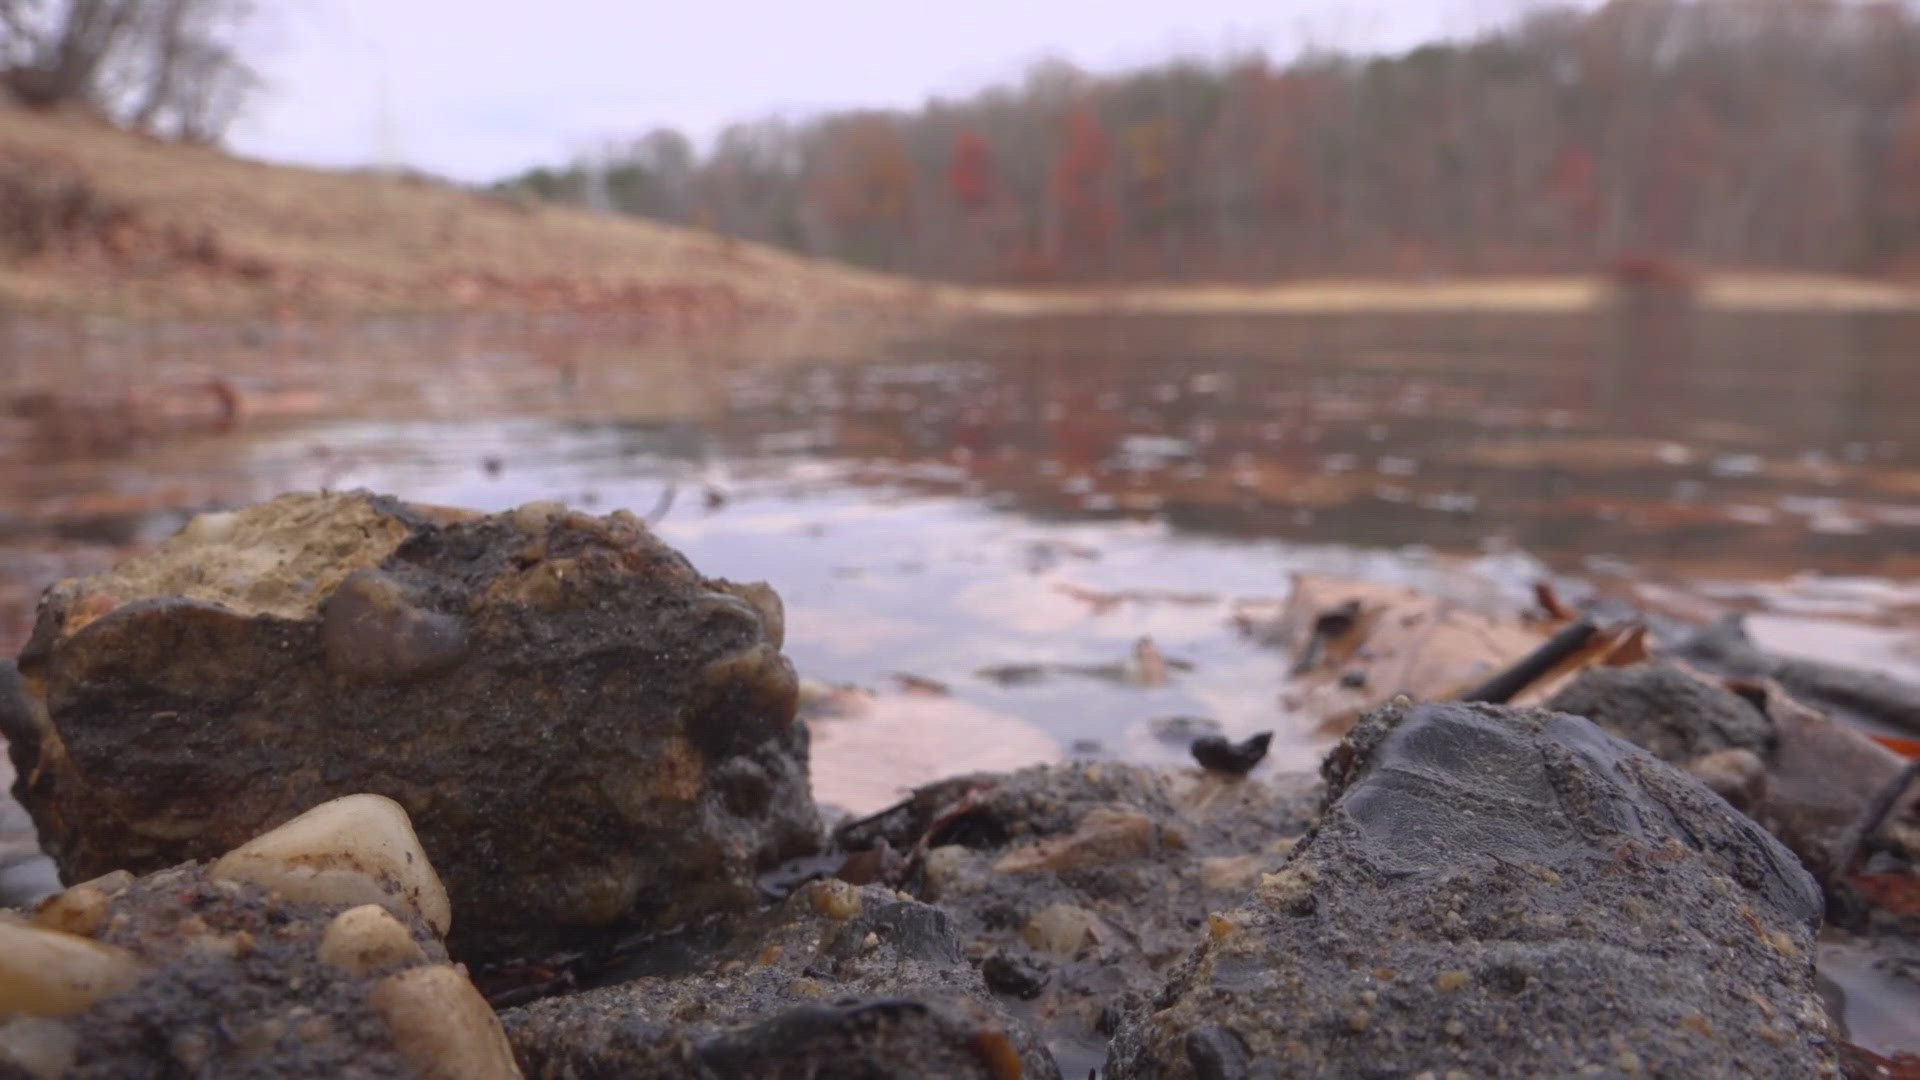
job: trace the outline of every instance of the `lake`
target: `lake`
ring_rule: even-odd
[[[190,511],[304,487],[367,487],[429,502],[498,509],[538,499],[645,515],[707,574],[772,582],[788,604],[788,651],[806,680],[821,797],[847,809],[873,809],[905,786],[954,772],[1075,756],[1184,761],[1183,724],[1199,717],[1234,735],[1275,728],[1274,766],[1311,769],[1327,742],[1277,702],[1287,659],[1239,632],[1235,616],[1272,611],[1301,570],[1401,581],[1488,603],[1523,603],[1534,580],[1553,577],[1576,595],[1596,582],[1632,581],[1679,611],[1749,610],[1772,643],[1910,673],[1920,664],[1920,315],[1702,312],[1652,302],[1578,315],[1058,316],[955,322],[879,334],[817,322],[734,342],[673,340],[643,322],[382,320],[330,327],[126,330],[17,323],[0,331],[13,396],[51,386],[72,401],[64,421],[17,406],[0,481],[0,558],[15,589],[8,630],[17,644],[29,588],[168,534]],[[209,423],[211,375],[239,389],[241,423]],[[1142,648],[1173,662],[1166,681],[1140,677]],[[165,416],[136,423],[127,390]]]

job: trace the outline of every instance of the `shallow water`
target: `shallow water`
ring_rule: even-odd
[[[1275,700],[1285,660],[1238,634],[1232,615],[1273,609],[1299,569],[1399,580],[1489,602],[1520,603],[1533,580],[1552,574],[1635,580],[1689,611],[1750,610],[1768,643],[1913,672],[1920,597],[1920,320],[1908,315],[1710,314],[1642,306],[1588,315],[1079,317],[983,322],[853,343],[844,335],[729,345],[673,343],[636,324],[387,322],[320,329],[118,335],[79,327],[12,331],[12,388],[58,387],[84,401],[132,388],[187,418],[116,442],[91,413],[78,436],[17,421],[0,491],[16,586],[61,568],[21,553],[114,550],[164,537],[187,511],[307,486],[365,486],[416,499],[495,510],[538,498],[646,514],[708,574],[772,581],[790,607],[788,649],[816,697],[821,794],[853,810],[881,804],[902,786],[965,768],[998,768],[1071,754],[1174,762],[1185,750],[1152,734],[1157,718],[1206,717],[1233,735],[1276,727],[1275,765],[1310,768],[1325,743]],[[241,387],[244,421],[230,433],[195,428],[197,380],[213,373]],[[1132,659],[1143,637],[1177,665],[1164,685],[1142,678]]]

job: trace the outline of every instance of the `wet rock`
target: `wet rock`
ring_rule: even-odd
[[[1826,880],[1841,870],[1836,864],[1848,858],[1849,834],[1859,827],[1876,797],[1900,779],[1904,761],[1848,724],[1802,703],[1775,682],[1766,680],[1745,685],[1745,691],[1771,722],[1777,744],[1764,760],[1765,774],[1747,811],[1783,841],[1817,877]],[[1920,844],[1903,845],[1910,854],[1920,856]]]
[[[994,1005],[945,913],[876,885],[858,889],[838,881],[817,881],[801,888],[775,909],[751,921],[711,954],[679,959],[672,970],[568,997],[549,999],[503,1013],[506,1030],[521,1064],[532,1077],[611,1077],[944,1076],[1002,1079],[1059,1077],[1044,1047],[1025,1027]],[[642,957],[640,967],[657,967],[662,961]]]
[[[385,877],[381,902],[352,908],[345,901],[290,896],[249,880],[214,874],[206,864],[187,863],[138,879],[121,873],[72,887],[40,907],[31,926],[0,922],[0,1056],[33,1077],[114,1078],[133,1076],[511,1078],[519,1075],[495,1015],[461,971],[450,965],[436,928],[413,904],[408,885]],[[254,846],[254,861],[285,856],[289,869],[303,866],[287,835]],[[354,864],[378,866],[377,840]],[[416,874],[431,878],[433,869],[415,854]],[[358,873],[335,861],[333,874]]]
[[[1319,785],[1312,776],[1226,777],[1194,769],[1174,771],[1102,763],[1034,767],[1003,775],[975,774],[924,788],[895,810],[845,827],[840,840],[852,848],[886,843],[902,851],[928,840],[921,870],[905,884],[950,913],[969,956],[977,957],[1003,1007],[1027,1019],[1045,1036],[1064,1074],[1077,1080],[1103,1061],[1112,1017],[1156,991],[1206,927],[1206,914],[1239,904],[1262,873],[1278,870],[1311,816]],[[1028,980],[1003,978],[1010,970],[1027,966],[1047,972],[1037,990]]]
[[[1695,775],[1711,789],[1767,827],[1819,877],[1828,877],[1850,828],[1860,820],[1875,794],[1899,776],[1899,756],[1800,701],[1771,679],[1732,684],[1739,690],[1673,665],[1656,663],[1589,670],[1550,700],[1547,707],[1584,717]]]
[[[770,589],[704,578],[628,513],[593,517],[545,503],[486,517],[359,494],[287,496],[240,512],[203,515],[158,549],[107,574],[65,581],[48,592],[21,664],[26,693],[0,720],[24,779],[16,790],[69,881],[121,868],[145,871],[216,855],[332,796],[376,791],[404,807],[460,913],[449,942],[457,956],[481,960],[575,946],[617,927],[650,928],[756,904],[755,871],[818,845],[818,821],[806,783],[807,733],[793,718],[796,679],[780,651],[781,605]]]
[[[1842,717],[1895,726],[1920,734],[1920,686],[1874,671],[1802,658],[1765,653],[1752,642],[1739,615],[1734,615],[1690,635],[1676,645],[1674,654],[1720,674],[1743,679],[1773,679],[1794,697],[1814,707]]]
[[[1591,667],[1545,703],[1547,709],[1587,718],[1605,730],[1639,746],[1670,763],[1684,765],[1701,756],[1727,750],[1744,750],[1765,756],[1775,743],[1772,723],[1749,700],[1671,665],[1645,662],[1625,667]]]
[[[1678,771],[1578,718],[1536,710],[1460,705],[1393,706],[1372,714],[1328,759],[1326,809],[1283,868],[1262,878],[1250,903],[1215,912],[1203,939],[1154,998],[1129,1012],[1112,1044],[1113,1077],[1515,1075],[1834,1076],[1833,1040],[1812,980],[1811,933],[1820,916],[1820,891],[1788,852],[1757,826]]]

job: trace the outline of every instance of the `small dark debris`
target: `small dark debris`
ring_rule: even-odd
[[[952,690],[946,683],[936,679],[905,672],[895,672],[888,675],[903,692],[928,696],[950,696]]]
[[[1244,776],[1266,756],[1273,733],[1269,731],[1257,734],[1239,743],[1234,743],[1219,735],[1204,736],[1194,740],[1190,746],[1190,754],[1206,770]]]
[[[502,474],[504,466],[502,459],[496,456],[489,455],[482,458],[481,463],[483,472],[490,478],[496,478]]]

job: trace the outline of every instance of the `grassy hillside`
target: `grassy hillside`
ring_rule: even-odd
[[[107,312],[130,315],[267,314],[520,308],[654,312],[692,321],[723,320],[753,311],[898,301],[919,292],[901,280],[642,220],[482,195],[423,178],[283,167],[236,159],[213,149],[156,142],[82,119],[0,110],[0,309]]]

